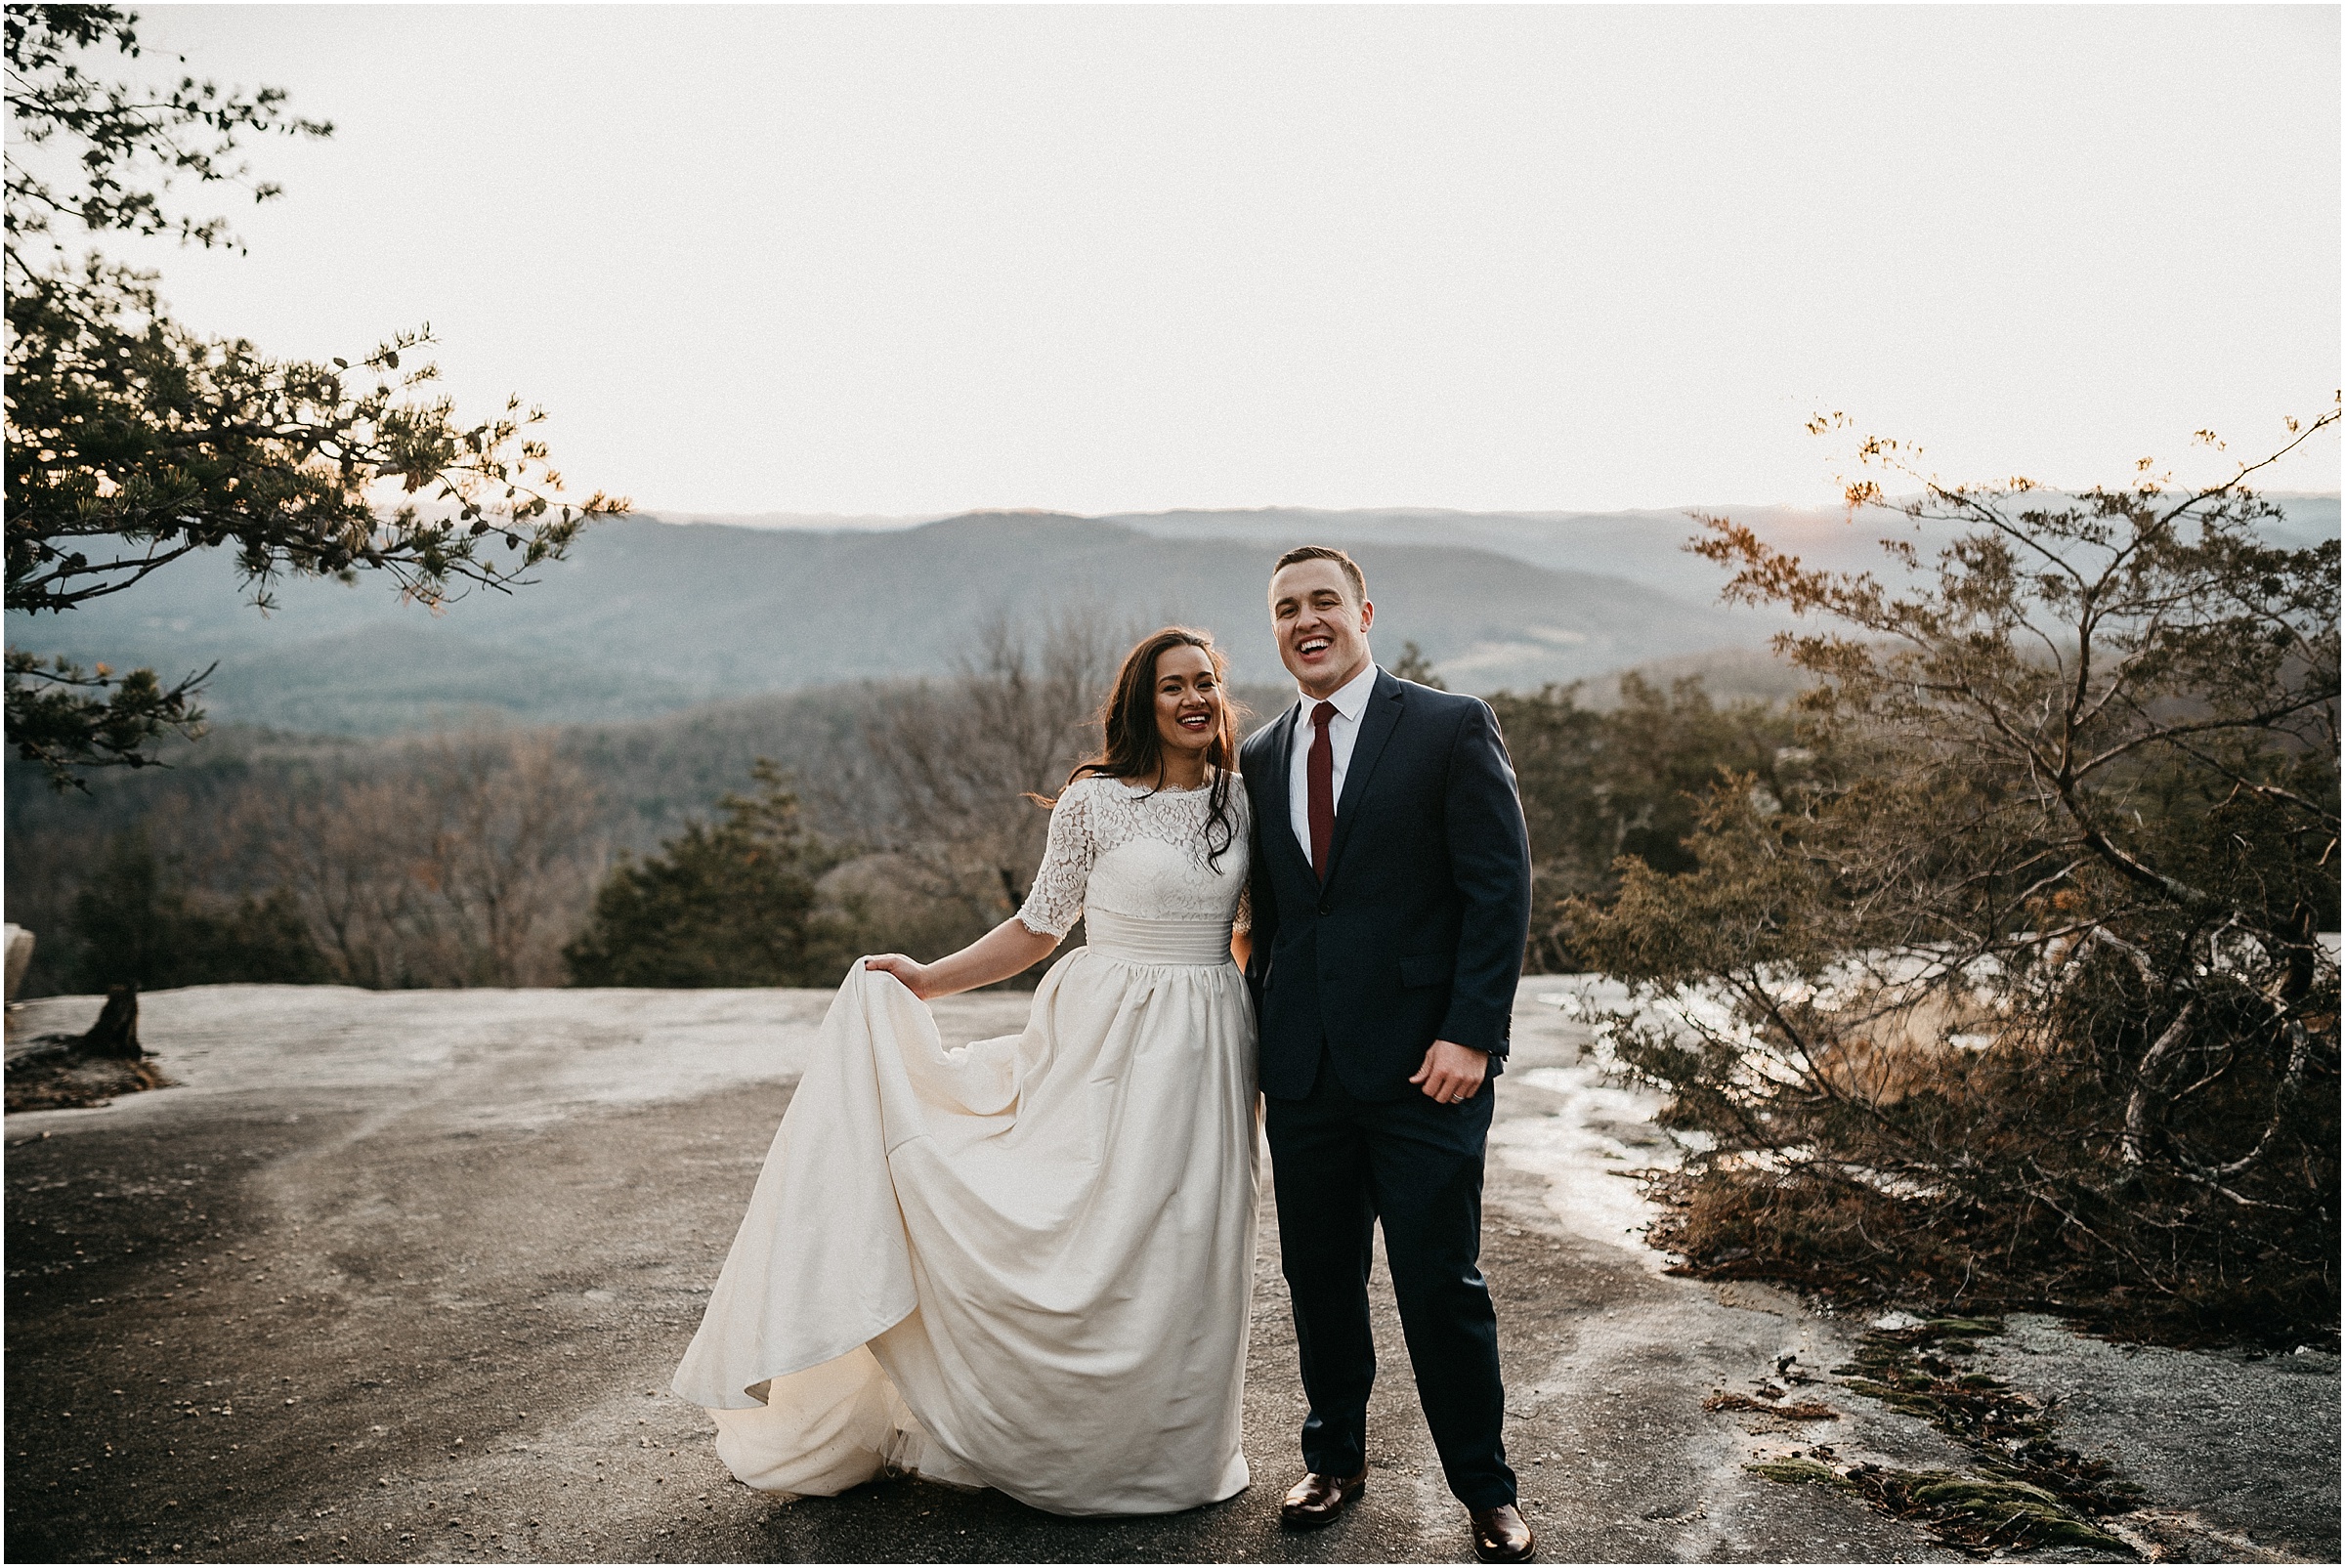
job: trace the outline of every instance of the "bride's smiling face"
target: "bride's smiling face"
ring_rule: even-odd
[[[1191,753],[1204,752],[1212,743],[1221,725],[1222,696],[1210,655],[1203,649],[1183,644],[1169,648],[1157,657],[1155,679],[1155,713],[1159,738],[1167,749]]]

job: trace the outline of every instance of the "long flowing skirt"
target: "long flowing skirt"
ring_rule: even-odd
[[[1037,1507],[1071,1515],[1168,1511],[1224,1499],[1248,1485],[1240,1411],[1256,1240],[1258,1149],[1252,1009],[1234,963],[1142,963],[1085,947],[1056,963],[1038,989],[1025,1032],[946,1050],[930,1010],[891,976],[856,965],[840,988],[673,1388],[714,1416],[720,1456],[740,1480],[764,1490],[828,1496],[894,1467],[957,1484],[993,1486]]]

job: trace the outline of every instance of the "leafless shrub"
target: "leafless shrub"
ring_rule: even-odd
[[[871,769],[861,780],[860,817],[866,842],[889,856],[889,868],[917,896],[951,905],[961,914],[964,939],[996,924],[1021,905],[1046,840],[1047,817],[1027,795],[1054,796],[1072,766],[1097,742],[1096,715],[1129,639],[1096,617],[1070,614],[1032,631],[999,615],[983,622],[956,677],[917,685],[885,697],[868,734]]]
[[[361,986],[529,986],[561,983],[560,951],[586,907],[601,861],[592,783],[543,736],[470,732],[414,742],[387,776],[333,781],[311,790],[249,796],[237,808],[241,825],[260,838],[272,879],[292,891],[338,979]]]

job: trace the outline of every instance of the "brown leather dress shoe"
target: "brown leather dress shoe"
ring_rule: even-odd
[[[1367,1471],[1363,1469],[1350,1477],[1338,1477],[1310,1471],[1286,1494],[1281,1505],[1281,1520],[1287,1525],[1303,1528],[1320,1528],[1330,1523],[1363,1494]]]
[[[1515,1504],[1505,1504],[1495,1508],[1469,1510],[1476,1555],[1483,1562],[1523,1562],[1533,1557],[1536,1542],[1534,1534]]]

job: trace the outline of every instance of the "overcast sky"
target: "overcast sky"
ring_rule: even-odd
[[[1812,410],[1846,408],[1866,428],[1922,441],[1948,475],[2117,480],[2151,452],[2189,464],[2188,434],[2210,425],[2242,449],[2277,444],[2281,415],[2318,413],[2339,386],[2339,12],[2334,6],[2005,8],[143,7],[148,67],[289,88],[296,111],[336,122],[330,142],[255,148],[256,172],[289,188],[282,201],[237,213],[249,257],[149,251],[183,318],[287,355],[356,357],[392,328],[431,321],[450,387],[477,407],[516,391],[548,405],[556,455],[575,486],[612,487],[652,508],[898,514],[1020,505],[1083,511],[1279,504],[1544,509],[1828,499],[1842,450],[1802,433]],[[2336,488],[2333,440],[2272,477],[2277,487]]]

